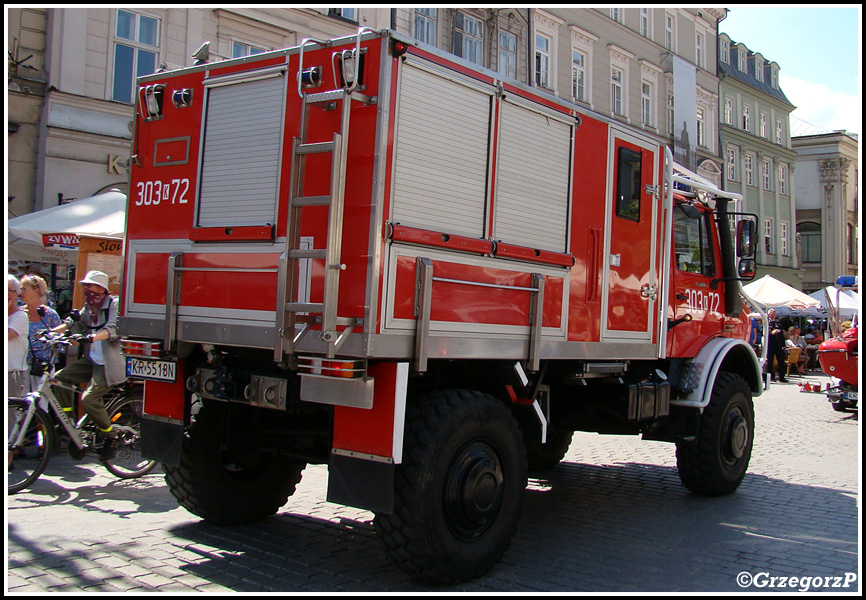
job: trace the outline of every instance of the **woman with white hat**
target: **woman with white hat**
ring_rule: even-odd
[[[100,271],[89,271],[81,282],[85,298],[85,305],[78,320],[68,316],[65,322],[52,330],[56,332],[69,332],[83,336],[84,347],[80,358],[70,363],[55,375],[58,380],[68,385],[75,385],[90,380],[90,385],[82,396],[82,406],[108,439],[99,456],[104,460],[111,460],[116,454],[119,444],[117,433],[113,429],[102,398],[112,387],[126,380],[125,366],[120,347],[120,339],[117,333],[118,299],[109,294],[108,276]],[[71,393],[58,388],[57,395],[66,408],[72,406]]]

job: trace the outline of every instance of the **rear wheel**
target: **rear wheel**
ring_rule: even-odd
[[[44,471],[50,458],[55,436],[52,421],[44,411],[37,409],[33,414],[25,435],[20,443],[14,444],[27,409],[27,403],[10,400],[7,405],[7,418],[8,494],[14,494],[32,485]]]
[[[377,514],[374,521],[376,532],[396,565],[417,579],[434,583],[454,583],[473,579],[485,573],[501,559],[516,531],[521,514],[523,491],[527,483],[526,462],[520,429],[509,410],[493,396],[467,390],[445,390],[433,392],[419,398],[409,407],[402,464],[397,469],[395,479],[395,511],[391,514]]]
[[[168,487],[181,506],[211,523],[225,525],[234,525],[258,521],[277,512],[294,492],[306,464],[259,448],[254,437],[247,442],[229,437],[229,424],[236,432],[257,431],[252,408],[212,402],[205,404],[195,417],[182,446],[180,466],[175,467],[164,465]]]
[[[119,478],[126,479],[141,477],[151,472],[158,462],[141,457],[140,427],[143,404],[143,399],[139,390],[126,395],[122,396],[110,403],[107,407],[107,411],[113,426],[117,427],[118,433],[123,443],[114,458],[103,463],[107,470]]]
[[[740,375],[722,371],[717,377],[709,403],[701,415],[698,435],[696,442],[678,444],[676,453],[678,470],[682,482],[687,488],[696,493],[715,496],[729,494],[738,488],[744,477],[750,460],[754,434],[754,414],[751,392],[745,380]]]

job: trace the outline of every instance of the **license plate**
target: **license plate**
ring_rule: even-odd
[[[126,372],[128,377],[168,382],[176,382],[176,371],[177,363],[172,361],[152,360],[147,360],[131,357],[127,357],[126,362]]]
[[[858,400],[858,392],[846,392],[844,395],[845,399],[850,400]]]

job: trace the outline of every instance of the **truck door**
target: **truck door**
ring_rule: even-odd
[[[603,286],[602,340],[652,342],[657,290],[657,253],[658,185],[658,148],[649,142],[612,128],[609,147],[608,188],[604,269],[607,286]]]

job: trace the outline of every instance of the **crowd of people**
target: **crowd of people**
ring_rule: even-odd
[[[7,362],[9,395],[15,397],[37,389],[45,369],[59,368],[54,377],[61,383],[70,387],[89,382],[81,397],[81,406],[99,427],[101,434],[108,439],[101,452],[101,459],[110,460],[120,445],[102,399],[113,386],[126,380],[125,367],[117,331],[118,299],[110,294],[108,275],[100,271],[89,271],[81,281],[85,302],[82,308],[63,319],[47,302],[48,289],[45,280],[38,275],[28,274],[19,279],[8,274],[8,345]],[[49,345],[39,338],[46,332],[73,334],[73,348],[80,349],[76,356],[61,356],[56,365],[49,362],[54,358]],[[72,410],[74,402],[72,391],[58,386],[55,391],[65,410]]]

